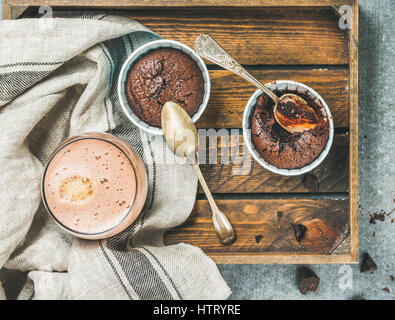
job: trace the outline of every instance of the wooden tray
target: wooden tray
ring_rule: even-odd
[[[319,190],[308,190],[302,182],[307,176],[287,177],[272,174],[253,161],[251,175],[235,175],[233,169],[240,166],[235,164],[202,165],[202,171],[222,210],[226,213],[236,229],[237,241],[229,246],[221,246],[217,240],[211,222],[209,206],[200,188],[194,210],[189,219],[185,224],[167,233],[166,244],[186,242],[200,247],[218,263],[356,263],[358,259],[358,0],[246,0],[237,2],[233,0],[177,0],[161,1],[157,0],[111,1],[100,0],[93,3],[96,9],[119,12],[139,21],[164,37],[180,41],[192,47],[195,39],[200,33],[209,33],[221,43],[237,60],[248,68],[253,75],[264,82],[281,79],[287,79],[303,82],[317,91],[326,101],[332,111],[335,127],[335,135],[332,148],[326,160],[311,173],[319,180]],[[212,94],[208,108],[198,123],[198,128],[217,128],[240,129],[244,107],[255,88],[240,78],[208,62],[212,83]],[[63,0],[30,1],[18,0],[3,0],[3,18],[16,18],[45,4],[52,6],[54,10],[66,13],[93,7],[91,1]],[[343,5],[351,5],[353,18],[351,29],[342,30],[338,25],[339,17],[338,10]],[[302,243],[296,243],[289,222],[303,223],[309,229]]]

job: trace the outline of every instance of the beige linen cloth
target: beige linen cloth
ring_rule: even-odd
[[[119,17],[104,15],[81,19],[28,19],[0,22],[0,182],[0,268],[27,271],[27,277],[18,299],[226,299],[230,294],[230,290],[222,278],[214,262],[198,248],[185,244],[163,246],[163,235],[166,230],[184,222],[190,214],[195,199],[197,180],[190,166],[178,164],[162,164],[157,160],[161,155],[163,138],[147,135],[122,118],[116,90],[118,74],[124,60],[137,47],[159,37],[137,22]],[[80,240],[62,231],[45,212],[40,197],[40,179],[45,161],[58,144],[70,136],[89,131],[110,131],[128,141],[144,160],[148,171],[150,189],[145,209],[138,220],[123,233],[103,241]],[[0,299],[6,298],[0,282]]]

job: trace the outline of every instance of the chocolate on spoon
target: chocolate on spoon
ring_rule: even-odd
[[[318,117],[314,110],[308,104],[304,99],[299,96],[295,94],[287,93],[280,97],[278,104],[275,105],[273,112],[275,118],[278,123],[286,130],[291,133],[295,133],[302,132],[307,130],[314,129],[317,125],[319,121]]]
[[[219,65],[228,70],[240,76],[260,89],[273,100],[275,104],[274,109],[275,120],[286,130],[291,133],[300,132],[314,128],[318,122],[318,117],[312,108],[308,106],[307,102],[300,97],[294,94],[285,94],[279,98],[277,95],[255,78],[246,70],[224,49],[210,36],[207,34],[200,34],[195,41],[195,51],[204,58]]]

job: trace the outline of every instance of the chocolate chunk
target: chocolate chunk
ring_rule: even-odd
[[[299,289],[299,290],[302,294],[306,294],[308,290],[309,291],[316,292],[317,289],[319,285],[320,280],[312,270],[306,267],[302,267],[298,269]]]
[[[262,235],[256,235],[255,238],[256,243],[259,243],[263,237]]]
[[[382,212],[378,213],[380,214],[374,213],[374,219],[377,220],[384,221],[385,219],[385,214]]]
[[[395,277],[391,275],[390,274],[390,279],[393,283],[395,281]]]
[[[319,191],[319,182],[318,178],[314,175],[310,174],[308,174],[304,177],[303,182],[304,186],[309,192],[316,193]]]
[[[305,234],[305,233],[307,229],[303,224],[297,224],[291,223],[291,226],[293,230],[295,237],[295,239],[299,242],[304,238]]]
[[[363,273],[371,271],[377,270],[377,266],[373,260],[367,252],[364,257],[363,262],[360,269],[361,273]]]
[[[376,235],[376,234],[374,231],[372,235],[373,237],[374,239]]]
[[[280,224],[281,220],[284,215],[285,214],[281,211],[278,211],[277,214],[277,222],[279,225],[280,228]]]
[[[385,287],[386,288],[382,288],[382,291],[389,293],[390,293],[390,290],[389,289]]]
[[[376,222],[376,220],[383,221],[385,221],[385,217],[386,215],[388,216],[394,211],[393,209],[390,213],[386,213],[384,210],[380,210],[380,212],[376,213],[373,214],[373,215],[369,213],[370,217],[370,221],[368,221],[372,224],[375,224]],[[391,222],[392,224],[392,219]]]

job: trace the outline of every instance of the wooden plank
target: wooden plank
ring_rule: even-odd
[[[2,18],[3,20],[12,19],[11,14],[11,7],[7,0],[3,0],[2,3]]]
[[[26,5],[11,5],[9,0],[3,0],[2,3],[2,19],[5,20],[11,19],[15,19],[22,15],[26,10],[29,7]]]
[[[263,253],[258,255],[250,254],[240,254],[236,253],[231,255],[225,255],[209,254],[210,258],[217,264],[351,264],[358,263],[351,258],[350,254],[336,255],[321,254],[301,253]]]
[[[169,0],[165,1],[161,0],[118,0],[114,1],[104,0],[95,0],[93,4],[91,0],[13,0],[8,1],[14,5],[41,6],[39,5],[62,6],[85,7],[120,8],[158,7],[216,7],[220,6],[231,7],[276,7],[280,6],[297,7],[311,7],[315,8],[320,7],[331,7],[337,5],[348,4],[352,4],[353,0],[279,0],[246,0],[242,1],[226,0]]]
[[[184,242],[200,247],[206,253],[224,256],[244,254],[255,255],[284,252],[291,253],[303,252],[325,254],[329,254],[331,250],[347,237],[349,230],[348,200],[334,200],[324,199],[320,200],[300,199],[229,199],[227,200],[217,200],[218,206],[228,217],[236,230],[237,238],[233,244],[225,246],[219,243],[212,224],[210,207],[207,200],[197,200],[189,219],[181,226],[171,230],[166,234],[165,239],[166,244],[173,244]],[[304,239],[300,242],[296,241],[290,222],[306,225],[307,229]]]
[[[209,70],[212,84],[211,94],[209,103],[204,113],[197,123],[198,128],[241,128],[243,113],[248,100],[256,88],[240,77],[226,70]],[[327,103],[331,111],[334,121],[335,127],[348,127],[349,118],[348,97],[348,70],[260,70],[252,69],[251,74],[264,83],[266,83],[276,80],[292,80],[304,83],[318,92]]]
[[[358,261],[358,242],[359,244],[358,235],[358,166],[358,32],[359,10],[359,1],[355,0],[353,6],[352,27],[350,31],[350,81],[350,152],[350,181],[349,179],[350,187],[350,213],[351,235],[351,255],[354,261]]]
[[[159,9],[141,10],[136,9],[129,13],[130,17],[137,20],[165,38],[177,40],[193,47],[195,38],[201,33],[209,33],[215,38],[242,64],[281,64],[285,65],[294,64],[312,64],[316,65],[339,64],[346,64],[348,60],[348,53],[346,33],[337,26],[338,16],[330,9],[318,12],[309,10],[260,9],[242,8],[238,9],[236,13],[229,8],[203,8],[201,3],[198,8],[188,9],[163,8]]]
[[[207,151],[203,153],[207,156],[206,163],[200,165],[203,174],[212,193],[316,193],[315,190],[309,190],[304,185],[304,180],[308,175],[312,175],[318,180],[319,184],[318,193],[339,193],[348,192],[348,159],[349,137],[345,134],[335,135],[332,147],[327,157],[322,164],[306,175],[289,177],[279,175],[272,173],[265,169],[250,156],[246,148],[247,156],[244,164],[235,164],[231,157],[232,150],[242,157],[243,155],[244,142],[241,135],[234,140],[239,142],[239,146],[231,142],[231,138],[227,139],[229,148],[221,149],[221,139],[218,137],[218,147],[209,144],[209,139],[206,138]],[[216,164],[209,164],[210,161],[208,157],[211,151],[214,157],[217,150]],[[199,185],[198,193],[204,193]],[[224,164],[225,161],[229,163]]]
[[[22,15],[28,8],[28,6],[12,6],[11,9],[11,14],[10,19],[16,19]]]
[[[331,11],[318,12],[312,11],[278,10],[240,9],[236,12],[231,10],[221,8],[222,9],[165,10],[133,11],[130,17],[140,22],[165,38],[179,41],[193,47],[196,37],[202,33],[210,33],[239,63],[252,65],[261,64],[287,65],[304,64],[324,65],[331,64],[347,64],[348,58],[347,40],[344,31],[337,27],[338,17]]]

